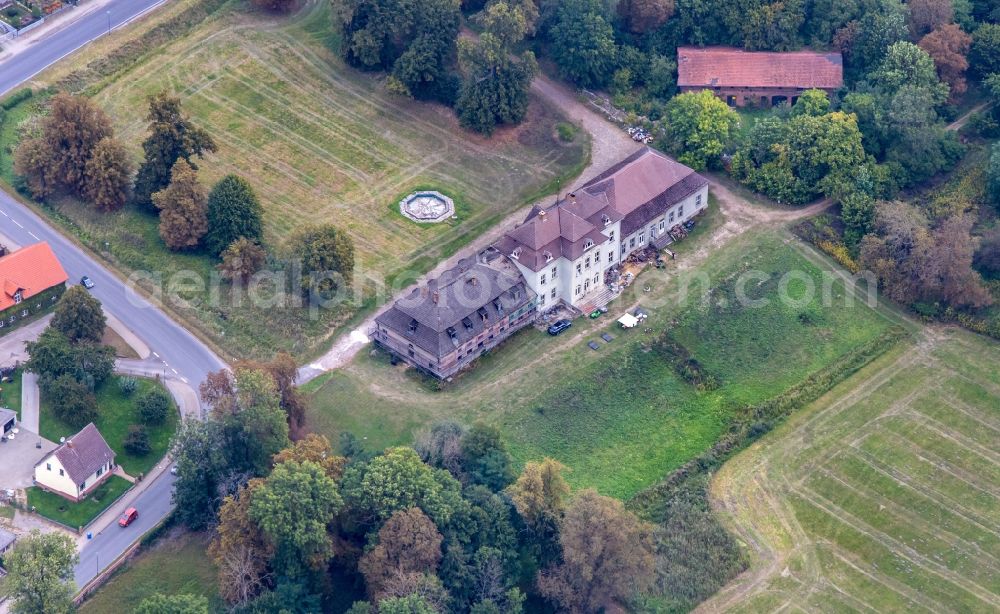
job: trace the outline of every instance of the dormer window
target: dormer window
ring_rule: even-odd
[[[594,243],[591,239],[587,239],[587,240],[584,245],[584,250],[590,249],[590,248],[594,247]]]
[[[522,248],[521,247],[517,247],[512,251],[511,256],[514,259],[518,259],[520,256],[522,252]]]
[[[611,223],[611,219],[608,215],[604,214],[602,217],[603,224],[606,226],[610,224]]]
[[[547,251],[542,252],[546,262],[546,263],[551,262],[553,259],[551,252]]]
[[[416,332],[418,325],[418,324],[417,320],[413,319],[411,319],[411,320],[408,327],[408,333],[412,335]]]
[[[23,299],[23,295],[21,290],[19,290],[14,293],[13,298],[13,299],[16,305],[17,304],[21,303]]]

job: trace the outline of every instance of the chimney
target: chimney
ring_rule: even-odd
[[[432,295],[432,299],[434,304],[437,304],[439,301],[439,293],[438,291],[434,291]]]
[[[70,438],[70,440],[67,440],[66,443],[67,448],[73,448],[73,442]]]
[[[542,209],[539,213],[539,218],[543,221],[545,221],[546,217],[546,212],[543,210]]]

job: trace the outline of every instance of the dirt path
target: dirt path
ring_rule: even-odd
[[[555,106],[591,136],[591,161],[576,180],[576,184],[600,173],[642,147],[616,125],[608,121],[595,109],[581,101],[577,93],[565,85],[540,74],[532,84],[532,92]],[[313,362],[299,369],[299,383],[305,383],[325,372],[345,366],[369,341],[367,333],[374,325],[375,318],[391,306],[395,300],[409,293],[415,288],[457,264],[459,260],[472,256],[495,242],[502,236],[523,221],[531,206],[526,206],[516,211],[452,256],[444,260],[414,283],[396,293],[352,331],[337,338],[328,352]],[[710,190],[715,195],[726,221],[709,239],[703,247],[687,258],[689,266],[699,263],[713,251],[733,238],[754,227],[786,223],[814,215],[831,206],[829,198],[798,209],[775,209],[753,203],[734,193],[717,180],[710,179]],[[557,196],[551,195],[534,204],[545,206],[552,204]]]
[[[960,130],[968,121],[972,115],[981,111],[991,105],[992,103],[984,102],[971,109],[953,122],[947,126],[947,130],[954,131]]]

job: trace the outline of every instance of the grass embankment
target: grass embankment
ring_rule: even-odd
[[[18,368],[7,381],[0,382],[0,407],[5,407],[15,411],[20,419],[22,387],[22,378],[23,370]]]
[[[255,307],[224,283],[217,303],[206,288],[181,290],[169,307],[187,323],[234,355],[267,357],[280,348],[304,357],[317,353],[330,333],[359,309],[370,307],[377,286],[366,279],[385,279],[400,284],[428,270],[542,191],[553,191],[580,172],[587,159],[587,136],[577,133],[570,144],[560,140],[556,126],[565,119],[551,107],[534,100],[525,123],[486,140],[460,129],[451,110],[388,94],[377,76],[348,68],[332,48],[329,6],[319,2],[293,18],[247,14],[239,3],[230,3],[196,26],[141,51],[136,60],[107,75],[96,58],[93,67],[63,82],[87,91],[112,116],[117,133],[139,157],[146,132],[146,96],[166,89],[182,97],[185,110],[218,142],[219,151],[199,164],[201,180],[208,186],[229,172],[249,178],[264,205],[266,243],[276,249],[289,234],[309,223],[332,222],[351,235],[366,277],[363,300],[313,314],[282,289],[271,305]],[[178,271],[192,271],[205,281],[214,278],[216,262],[202,254],[172,254],[161,244],[155,218],[132,210],[104,216],[68,200],[48,206],[45,212],[94,250],[103,253],[124,271],[157,271],[167,280]],[[457,218],[440,224],[416,224],[398,213],[398,200],[414,189],[430,187],[450,195],[457,204]],[[39,106],[38,99],[18,107],[5,124],[0,150],[9,149],[18,133],[15,128]],[[44,84],[58,81],[66,72],[59,66],[39,78]],[[9,156],[0,152],[7,170],[2,176],[10,182]],[[151,19],[168,20],[176,10]]]
[[[698,271],[648,270],[633,287],[637,292],[613,302],[609,316],[595,321],[579,319],[568,333],[554,339],[533,329],[520,333],[445,390],[437,392],[403,368],[389,366],[382,356],[362,355],[349,366],[309,385],[313,405],[313,427],[331,436],[345,429],[365,438],[373,449],[410,441],[416,428],[446,417],[468,423],[481,420],[498,425],[519,462],[550,455],[573,469],[568,478],[575,487],[594,487],[606,494],[628,499],[712,446],[724,433],[741,407],[770,400],[885,332],[891,322],[859,301],[845,307],[845,289],[840,281],[831,282],[831,305],[822,304],[821,292],[797,305],[778,300],[781,276],[792,269],[803,273],[788,284],[788,296],[801,299],[808,284],[823,288],[822,270],[776,234],[742,238],[716,253]],[[684,380],[673,362],[651,348],[662,334],[681,346],[719,383],[718,389],[702,391]],[[638,300],[650,312],[649,335],[639,328],[624,332],[612,319]],[[744,284],[749,299],[767,301],[765,306],[747,309],[735,301],[739,276],[752,268],[767,278]],[[594,353],[585,344],[606,330],[617,338]],[[686,299],[679,294],[686,284],[692,284]]]
[[[120,376],[113,376],[95,391],[98,409],[98,417],[95,424],[107,443],[116,453],[116,461],[126,473],[135,477],[147,473],[167,452],[170,440],[179,423],[179,413],[172,401],[165,422],[160,425],[147,425],[151,452],[141,457],[130,454],[122,447],[130,425],[143,423],[136,407],[136,400],[155,387],[163,387],[160,383],[153,380],[138,378],[135,392],[129,397],[124,396],[119,385]],[[79,430],[64,423],[55,416],[50,404],[43,393],[40,405],[40,436],[53,441],[75,434]]]
[[[38,487],[31,487],[27,489],[27,495],[28,505],[35,508],[38,514],[72,528],[84,527],[106,509],[132,486],[130,482],[116,475],[113,475],[87,495],[87,499],[74,503],[57,494],[45,491]]]
[[[953,329],[927,329],[921,339],[883,357],[793,417],[787,423],[721,468],[711,486],[727,524],[754,546],[754,566],[762,572],[748,575],[709,604],[715,610],[756,611],[778,609],[788,603],[807,609],[867,609],[877,611],[989,611],[1000,607],[1000,578],[995,569],[1000,540],[995,529],[1000,519],[1000,408],[1000,347],[995,342]]]
[[[216,570],[206,553],[209,540],[207,535],[174,529],[160,538],[151,546],[143,548],[139,554],[82,604],[79,610],[81,614],[101,614],[109,612],[130,612],[147,597],[157,592],[165,594],[189,594],[202,595],[209,599],[213,611],[222,611],[222,603],[218,596]]]

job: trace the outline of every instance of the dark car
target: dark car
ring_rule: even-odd
[[[82,276],[80,284],[87,289],[92,289],[95,285],[89,276]]]
[[[567,329],[572,325],[571,321],[567,319],[561,319],[552,324],[548,329],[547,333],[554,336],[561,333]]]
[[[124,527],[122,528],[129,526],[133,521],[137,519],[138,515],[137,511],[134,507],[130,507],[121,515],[118,521],[119,526]]]

